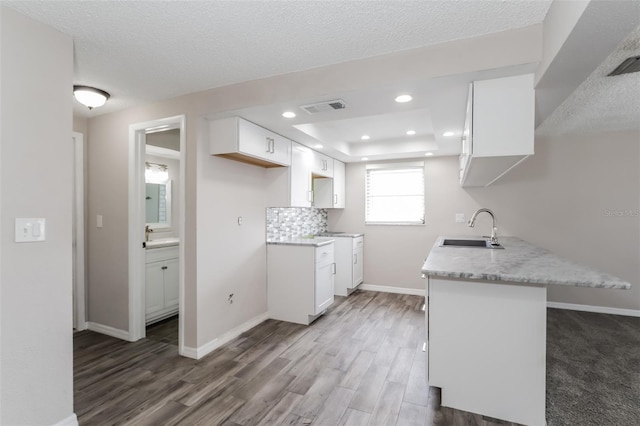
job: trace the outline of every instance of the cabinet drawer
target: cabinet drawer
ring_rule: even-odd
[[[353,249],[355,250],[363,247],[363,238],[362,236],[360,237],[353,238]]]
[[[315,260],[316,264],[320,264],[333,263],[334,261],[334,244],[329,244],[324,246],[318,247],[315,250]]]

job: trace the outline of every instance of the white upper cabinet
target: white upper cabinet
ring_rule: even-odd
[[[291,141],[281,136],[254,124],[239,117],[232,117],[210,122],[210,151],[212,155],[216,155],[264,167],[270,167],[289,166],[291,162]]]
[[[498,179],[534,152],[534,107],[535,99],[533,74],[524,75],[472,82],[470,87],[460,161],[460,185],[467,187],[488,186]]]
[[[314,156],[313,161],[312,172],[314,176],[326,177],[330,178],[333,177],[334,169],[334,159],[330,157],[320,153],[314,151],[313,154]]]
[[[313,158],[313,151],[293,141],[292,146],[292,153],[291,164],[289,170],[289,207],[311,207],[313,202],[312,182],[311,173]]]
[[[319,208],[345,208],[346,202],[345,191],[346,187],[345,168],[345,164],[337,160],[333,160],[334,167],[333,172],[333,178],[317,178],[313,179],[314,207]]]

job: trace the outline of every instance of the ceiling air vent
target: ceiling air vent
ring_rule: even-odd
[[[615,69],[607,76],[614,76],[622,74],[632,73],[640,71],[640,56],[636,56],[634,57],[630,57],[626,59]]]
[[[337,99],[339,100],[334,100],[305,105],[299,107],[309,114],[313,114],[330,111],[339,110],[346,108],[346,104],[343,100]]]

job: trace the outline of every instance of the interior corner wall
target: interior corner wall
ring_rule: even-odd
[[[364,224],[364,182],[365,164],[350,162],[347,166],[347,208],[343,210],[329,210],[329,230],[365,233],[364,283],[368,284],[417,289],[424,289],[424,280],[420,279],[420,268],[438,235],[487,235],[491,226],[489,215],[479,215],[475,228],[468,228],[465,223],[455,223],[455,213],[465,213],[467,220],[475,210],[484,206],[496,212],[499,234],[516,236],[578,263],[610,273],[632,283],[630,291],[553,286],[549,287],[548,297],[550,301],[636,310],[640,309],[640,270],[637,262],[640,257],[640,135],[637,131],[594,135],[576,135],[536,139],[535,154],[487,188],[460,188],[457,157],[438,157],[426,159],[426,226],[385,226]]]
[[[23,424],[40,425],[74,421],[73,407],[72,296],[72,185],[73,161],[72,121],[73,45],[70,37],[0,5],[1,57],[0,87],[1,134],[0,194],[2,199],[0,245],[2,266],[0,270],[1,284],[1,349],[0,424]],[[14,243],[14,220],[19,217],[46,218],[46,242]]]

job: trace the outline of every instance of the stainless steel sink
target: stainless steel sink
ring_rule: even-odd
[[[457,247],[476,248],[499,249],[504,249],[503,245],[497,244],[491,244],[489,240],[483,239],[443,239],[442,244],[441,242],[440,247]]]

